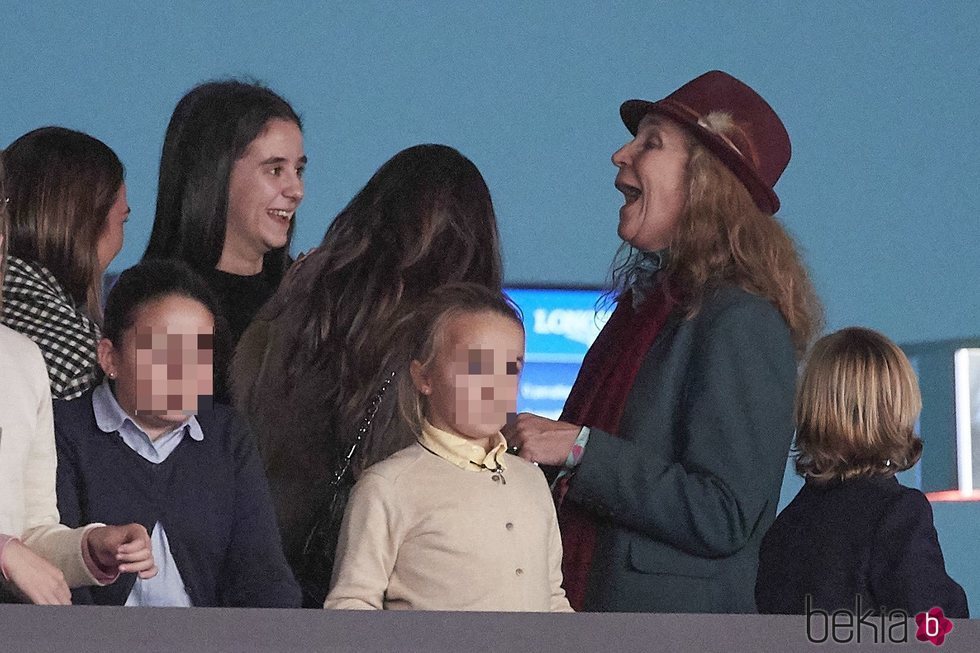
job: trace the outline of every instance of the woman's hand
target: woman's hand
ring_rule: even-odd
[[[147,579],[156,575],[157,571],[152,554],[152,545],[146,529],[140,524],[133,523],[121,526],[107,526],[91,529],[88,534],[88,544],[90,555],[103,569],[117,569],[121,573],[138,573],[140,578]]]
[[[9,540],[3,551],[3,566],[14,588],[31,602],[40,605],[71,605],[71,595],[63,574],[57,567],[33,552],[18,540]]]
[[[552,466],[563,466],[582,427],[570,423],[552,420],[529,413],[519,413],[514,422],[507,425],[502,431],[510,447],[517,450],[517,454],[524,459],[534,463]]]

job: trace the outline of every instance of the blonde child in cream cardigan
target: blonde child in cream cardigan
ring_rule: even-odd
[[[561,585],[561,543],[553,503],[544,475],[536,466],[508,453],[500,429],[516,408],[517,386],[524,355],[524,330],[518,313],[501,294],[473,284],[452,284],[435,291],[413,316],[410,370],[400,378],[399,395],[403,416],[418,425],[418,442],[364,471],[354,488],[342,524],[332,584],[324,606],[329,609],[384,609],[514,611],[571,611]]]

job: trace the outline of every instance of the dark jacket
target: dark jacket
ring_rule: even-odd
[[[158,521],[165,526],[169,545],[193,605],[204,607],[300,607],[300,592],[282,553],[268,490],[253,442],[232,409],[218,405],[197,417],[205,438],[199,442],[186,436],[164,462],[154,465],[127,446],[117,433],[103,433],[96,424],[91,391],[71,402],[55,402],[54,417],[58,459],[57,482],[58,505],[62,522],[74,527],[95,521],[111,524],[140,523],[150,531]],[[136,579],[134,574],[125,574],[115,584],[87,589],[75,595],[76,602],[91,602],[104,605],[124,605]]]
[[[256,439],[273,500],[284,551],[297,579],[309,595],[328,593],[327,581],[306,576],[304,545],[318,517],[328,507],[332,495],[330,482],[337,467],[337,460],[343,455],[361,423],[346,429],[337,426],[340,419],[335,403],[325,400],[322,386],[313,379],[274,396],[256,389],[267,386],[267,367],[279,368],[293,343],[287,342],[280,327],[280,317],[269,319],[287,295],[280,292],[265,306],[246,331],[239,344],[233,369],[238,387],[238,408],[248,421],[249,429]],[[360,468],[382,459],[415,441],[416,435],[406,422],[398,417],[395,392],[392,388],[381,403],[373,423],[372,432],[383,433],[383,437],[368,438],[361,446],[352,466],[356,479]],[[263,382],[257,385],[253,382],[260,377]]]
[[[679,311],[670,317],[647,354],[628,397],[617,436],[593,428],[582,459],[570,483],[567,498],[583,505],[599,518],[596,547],[585,604],[586,610],[670,612],[755,612],[753,596],[759,543],[774,518],[785,464],[794,428],[792,414],[796,364],[789,329],[777,309],[768,301],[728,285],[709,295],[699,313],[688,321]]]
[[[947,617],[969,617],[965,591],[948,576],[934,526],[930,503],[920,491],[901,486],[894,477],[854,478],[822,485],[809,480],[791,503],[778,517],[763,541],[755,596],[761,613],[804,614],[807,594],[811,596],[810,607],[830,612],[837,609],[853,609],[858,595],[863,606],[876,611],[900,609],[912,615],[940,605]]]

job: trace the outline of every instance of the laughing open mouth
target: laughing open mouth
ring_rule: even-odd
[[[293,213],[292,211],[277,209],[271,209],[266,212],[271,216],[288,223],[292,219]]]
[[[642,193],[640,189],[620,181],[615,181],[615,187],[624,195],[627,204],[631,203],[638,199]]]

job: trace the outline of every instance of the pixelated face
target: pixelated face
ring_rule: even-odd
[[[283,120],[271,120],[265,129],[248,147],[242,157],[235,162],[230,175],[228,205],[224,250],[235,255],[262,255],[271,250],[286,246],[291,221],[304,195],[303,175],[307,159],[304,153],[302,132],[294,122]]]
[[[519,375],[524,363],[524,331],[514,320],[492,312],[481,312],[456,316],[444,327],[445,332],[433,361],[425,370],[418,361],[413,362],[413,382],[426,399],[427,418],[436,427],[470,439],[483,440],[498,432],[516,410]]]
[[[214,319],[209,310],[198,301],[182,296],[171,295],[155,300],[137,309],[133,325],[123,335],[121,344],[115,347],[105,339],[100,344],[100,364],[115,382],[115,394],[121,406],[130,414],[151,426],[182,422],[199,411],[201,397],[211,397],[213,390],[213,359]],[[104,342],[111,350],[103,356]]]

